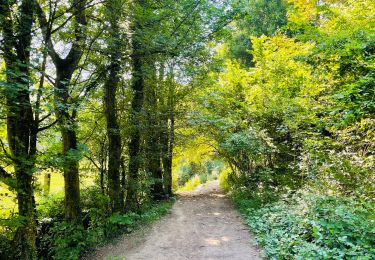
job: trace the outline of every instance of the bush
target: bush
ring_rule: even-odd
[[[60,260],[77,259],[81,256],[82,252],[86,251],[90,247],[89,238],[87,237],[87,233],[84,229],[82,225],[72,224],[64,222],[56,223],[50,231],[50,237],[52,244],[49,254],[54,259]]]
[[[375,259],[375,225],[374,204],[358,203],[353,200],[329,196],[318,196],[307,193],[288,197],[273,203],[263,204],[254,202],[254,200],[246,200],[246,195],[234,197],[237,204],[246,217],[246,221],[256,236],[257,240],[263,248],[266,256],[271,259]]]
[[[63,207],[64,209],[64,194],[62,192],[51,195],[47,197],[43,197],[41,201],[38,203],[37,208],[38,218],[41,220],[45,218],[59,219],[62,220],[64,216]]]
[[[208,175],[206,174],[201,174],[200,176],[199,174],[200,183],[202,183],[202,184],[207,182],[208,178]]]
[[[0,259],[9,259],[12,254],[13,254],[12,241],[10,238],[11,237],[6,236],[6,234],[4,234],[0,233]]]
[[[200,164],[196,163],[187,163],[182,166],[180,170],[180,173],[177,180],[179,186],[183,186],[184,185],[191,179],[196,175],[207,175],[207,172],[204,166]]]
[[[190,191],[194,190],[197,186],[201,184],[200,179],[201,178],[197,175],[195,175],[195,176],[188,181],[187,181],[183,187],[179,189],[179,192]]]
[[[229,179],[229,175],[231,174],[230,170],[228,168],[224,170],[220,173],[219,178],[219,184],[222,190],[223,189],[225,191],[229,191],[230,189]]]
[[[140,213],[114,214],[110,215],[109,199],[96,187],[89,187],[81,191],[82,223],[78,224],[67,223],[63,219],[63,198],[62,194],[51,196],[42,201],[38,207],[39,227],[38,254],[40,259],[65,259],[63,260],[77,259],[90,249],[96,246],[104,243],[110,239],[124,233],[129,233],[139,225],[153,221],[159,218],[169,210],[173,201],[162,201],[156,204],[147,204]],[[6,248],[0,242],[0,256]]]

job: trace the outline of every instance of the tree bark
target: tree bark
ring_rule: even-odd
[[[167,101],[164,110],[163,116],[161,120],[162,129],[161,134],[162,159],[163,165],[163,175],[164,187],[165,193],[167,197],[172,196],[172,167],[173,159],[174,137],[175,126],[174,103],[174,92],[173,79],[171,75],[169,75],[169,79],[167,80],[168,90],[166,97]]]
[[[145,100],[146,124],[147,124],[145,136],[146,142],[146,170],[152,177],[152,183],[150,189],[151,197],[155,200],[159,200],[164,197],[163,184],[161,162],[160,153],[161,155],[160,142],[160,129],[158,115],[158,107],[156,93],[155,89],[156,77],[156,70],[153,64],[148,71],[151,75],[150,79],[148,80],[146,85]]]
[[[161,144],[161,154],[163,170],[163,178],[165,195],[168,197],[171,195],[171,182],[170,177],[171,175],[169,169],[169,136],[168,117],[165,111],[165,115],[161,118],[160,122],[161,126],[160,142]]]
[[[121,157],[121,182],[120,195],[120,199],[124,202],[125,197],[126,185],[126,169],[124,159],[125,158]],[[125,212],[125,205],[123,205],[122,212]]]
[[[17,246],[16,255],[21,259],[36,259],[37,255],[36,244],[36,224],[35,208],[33,186],[33,177],[35,161],[36,143],[32,142],[32,135],[34,131],[34,121],[32,108],[30,98],[30,73],[29,69],[30,64],[31,30],[32,30],[34,7],[33,0],[23,0],[18,8],[20,22],[16,28],[13,24],[10,7],[10,3],[6,0],[0,1],[0,27],[3,33],[3,39],[4,43],[3,48],[4,54],[3,54],[6,67],[6,78],[8,85],[4,93],[6,99],[7,113],[7,138],[15,172],[17,197],[18,203],[18,213],[21,218],[22,224],[18,229],[14,239]]]
[[[170,120],[171,124],[170,128],[169,141],[168,153],[166,165],[166,174],[167,192],[168,196],[169,196],[173,195],[171,187],[172,187],[172,167],[173,159],[174,139],[175,123],[174,113],[173,110],[171,116]]]
[[[44,174],[43,192],[44,197],[45,196],[48,196],[50,192],[51,178],[51,173],[48,172]]]
[[[66,66],[64,60],[59,64],[58,62],[56,67],[57,73],[57,77],[55,83],[55,89],[54,93],[55,101],[55,107],[56,115],[58,120],[63,143],[63,153],[64,159],[63,163],[64,179],[64,190],[65,198],[64,202],[65,210],[65,217],[67,221],[75,222],[80,220],[80,194],[79,171],[79,160],[77,152],[77,143],[76,125],[74,113],[71,115],[68,107],[71,105],[69,101],[69,83],[72,77],[75,67],[67,65]]]
[[[142,59],[138,51],[140,48],[140,43],[138,42],[136,30],[133,37],[132,46],[133,50],[132,59],[132,65],[133,69],[132,76],[132,82],[133,98],[131,104],[131,111],[129,120],[131,128],[130,133],[130,140],[128,145],[129,155],[128,185],[127,191],[126,204],[126,208],[129,210],[137,210],[139,206],[137,197],[138,173],[140,166],[140,125],[139,123],[140,119],[140,115],[143,105],[144,93],[143,95],[144,87],[144,79],[142,67]]]
[[[104,99],[105,113],[107,128],[109,156],[108,161],[108,190],[111,204],[112,212],[119,212],[123,210],[124,204],[123,197],[121,197],[120,172],[121,160],[121,140],[120,129],[118,123],[118,119],[116,101],[116,95],[120,80],[120,72],[121,68],[120,64],[121,60],[121,44],[119,22],[120,17],[119,12],[116,8],[120,2],[114,0],[107,3],[107,9],[108,17],[110,22],[109,33],[108,53],[110,58],[109,72],[104,85]]]
[[[165,147],[166,147],[164,157],[163,155],[163,159],[164,179],[165,193],[168,197],[172,196],[172,165],[173,159],[174,137],[174,116],[175,115],[171,114],[169,121],[170,126],[167,129],[167,137]]]

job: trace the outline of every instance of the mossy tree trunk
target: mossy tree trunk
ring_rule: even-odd
[[[129,121],[130,123],[130,130],[128,147],[129,157],[129,164],[127,189],[126,208],[129,210],[137,210],[138,208],[137,190],[138,182],[138,173],[140,166],[140,146],[141,140],[140,127],[140,115],[143,107],[144,91],[144,80],[142,58],[139,52],[141,45],[138,38],[139,36],[139,28],[135,27],[133,36],[132,45],[133,52],[131,56],[132,60],[132,82],[131,86],[133,91],[133,96],[131,104],[131,109]]]
[[[145,92],[145,105],[144,107],[146,119],[146,130],[144,134],[145,135],[146,153],[146,171],[151,174],[152,180],[150,191],[152,199],[157,200],[161,200],[164,196],[163,185],[161,159],[160,134],[159,111],[156,89],[158,86],[157,84],[156,69],[154,64],[148,66],[148,71],[149,77],[147,78]]]
[[[165,83],[167,92],[165,96],[165,100],[162,112],[162,116],[160,120],[161,127],[160,138],[162,153],[163,176],[164,188],[165,194],[167,197],[172,196],[172,173],[173,153],[175,138],[174,134],[175,128],[175,92],[173,78],[173,74],[169,73],[168,78]]]
[[[107,127],[108,145],[108,191],[110,199],[112,211],[117,212],[123,211],[124,207],[124,199],[123,194],[121,191],[120,172],[121,162],[121,140],[120,129],[118,123],[118,118],[116,100],[116,94],[120,81],[121,61],[122,57],[121,48],[121,34],[119,25],[121,16],[121,0],[114,0],[106,3],[106,13],[108,17],[110,25],[108,29],[109,30],[108,47],[109,65],[108,74],[104,86],[104,96],[105,114]]]
[[[16,253],[17,257],[27,260],[32,259],[36,259],[37,255],[36,244],[36,228],[37,224],[36,219],[33,186],[33,177],[35,161],[36,143],[32,142],[33,136],[38,132],[35,128],[33,113],[30,98],[30,53],[34,8],[34,4],[33,0],[26,0],[20,1],[17,12],[18,12],[19,21],[13,22],[10,2],[6,0],[0,1],[0,28],[2,32],[3,39],[3,55],[6,67],[6,79],[7,83],[3,93],[6,99],[7,119],[7,136],[10,153],[15,173],[15,179],[3,169],[1,169],[2,179],[8,178],[8,183],[16,190],[18,203],[18,212],[21,221],[21,225],[18,229],[14,238],[17,246]]]

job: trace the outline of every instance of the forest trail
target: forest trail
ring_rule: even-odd
[[[142,230],[126,236],[114,244],[105,246],[86,258],[84,259],[109,259],[118,260],[122,259],[131,260],[183,260],[187,259],[198,260],[214,260],[218,259],[243,260],[251,260],[261,259],[259,249],[253,245],[249,232],[241,217],[236,211],[231,203],[220,190],[217,180],[208,184],[199,186],[195,191],[182,193],[180,197],[173,207],[172,212],[147,229]]]

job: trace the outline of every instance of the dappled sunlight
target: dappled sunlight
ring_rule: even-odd
[[[205,239],[206,243],[211,246],[219,246],[220,244],[220,240],[209,238],[210,239]]]
[[[219,246],[226,242],[232,241],[231,240],[229,237],[225,236],[224,236],[220,238],[208,238],[204,240],[207,245],[212,246]]]
[[[225,242],[231,241],[230,240],[230,238],[229,238],[225,236],[224,236],[220,239]]]
[[[220,198],[227,197],[225,196],[227,195],[218,193],[214,193],[209,196]]]

